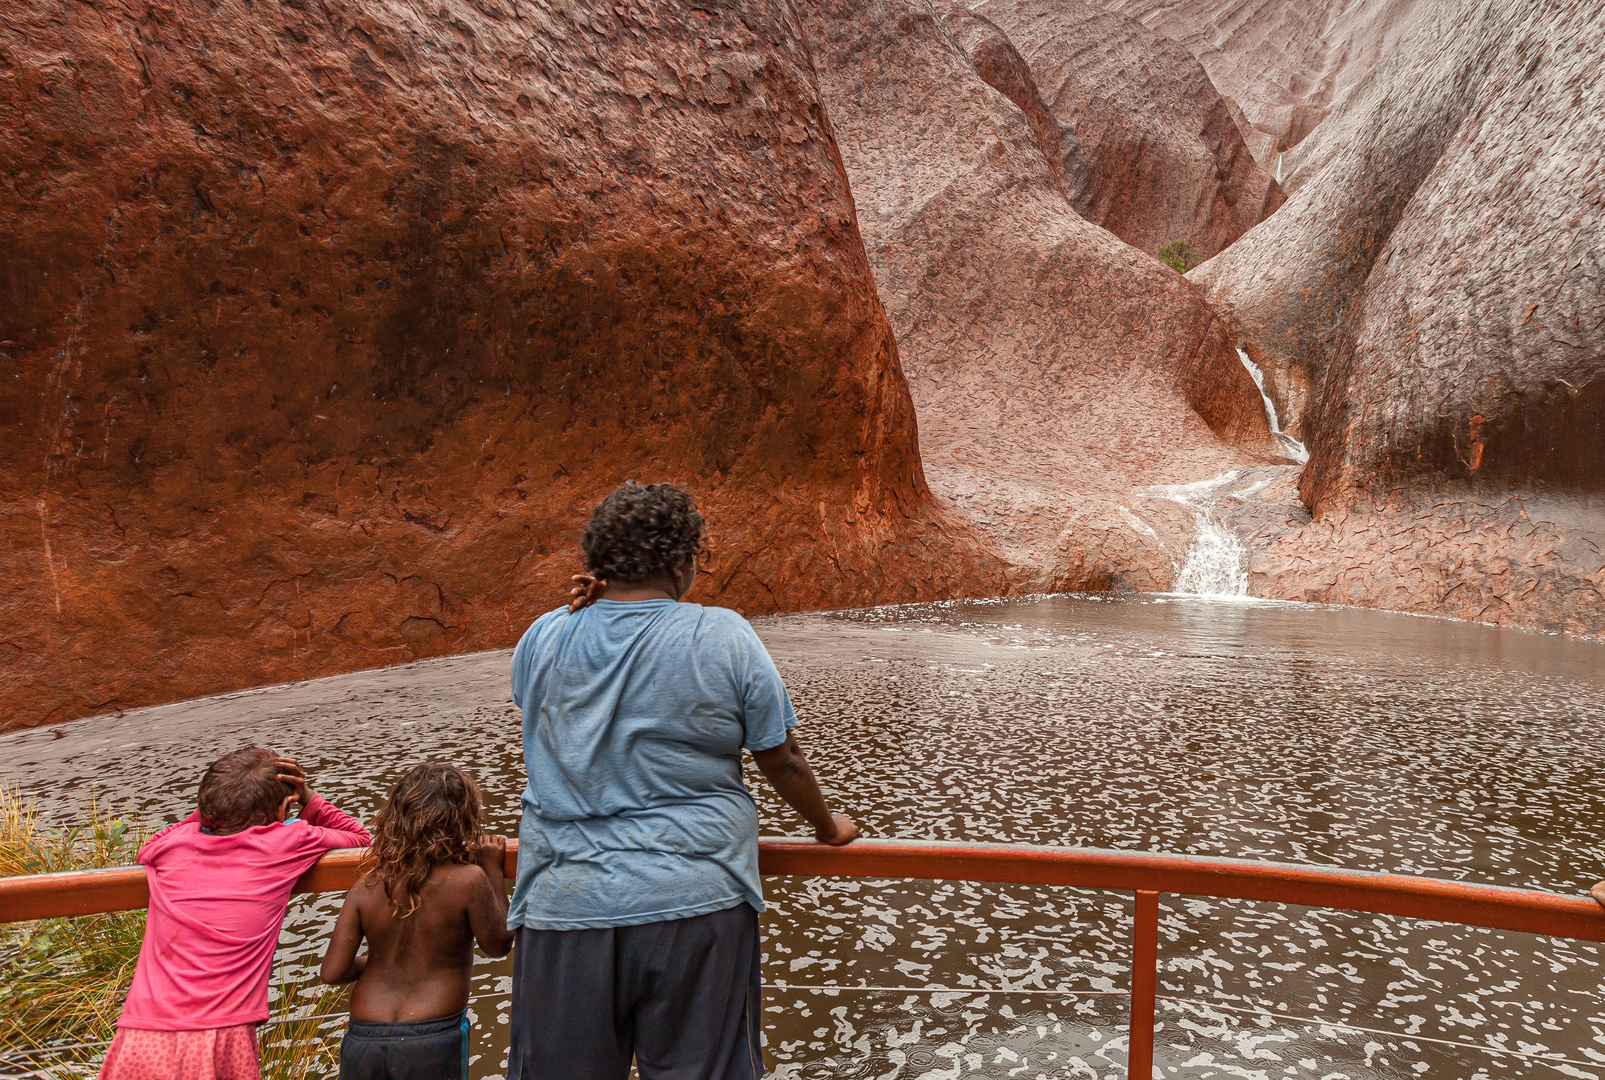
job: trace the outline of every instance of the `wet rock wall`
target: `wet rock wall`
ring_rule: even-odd
[[[1280,187],[1254,160],[1231,110],[1197,60],[1180,45],[1137,22],[1073,0],[986,0],[976,10],[997,25],[1018,48],[1057,123],[1076,140],[1085,162],[1086,183],[1072,194],[1077,213],[1147,254],[1172,241],[1189,241],[1204,260],[1220,252],[1277,209],[1285,198]]]
[[[1233,109],[1248,146],[1265,169],[1275,170],[1278,154],[1289,151],[1279,180],[1289,191],[1300,182],[1297,147],[1393,46],[1417,5],[1416,0],[1094,0],[1101,8],[1136,20],[1155,32],[1177,43],[1195,56]]]
[[[1300,145],[1305,179],[1277,215],[1192,275],[1269,375],[1280,407],[1299,414],[1312,457],[1299,485],[1315,523],[1276,542],[1262,580],[1268,594],[1366,604],[1586,633],[1605,632],[1605,333],[1605,199],[1600,190],[1605,97],[1594,73],[1605,38],[1605,15],[1595,4],[1420,3],[1410,10],[1399,43]]]
[[[556,9],[451,0],[426,7],[345,2],[133,6],[21,0],[0,21],[0,497],[0,726],[26,724],[512,642],[530,619],[554,604],[577,565],[576,535],[593,500],[622,479],[688,481],[710,516],[717,556],[697,597],[757,612],[999,591],[1003,571],[929,495],[920,470],[915,415],[855,225],[852,201],[791,6],[754,0],[705,8],[575,3]]]
[[[888,312],[919,417],[923,461],[933,491],[974,521],[980,534],[1011,566],[1012,591],[1168,587],[1184,560],[1194,521],[1179,505],[1142,494],[1150,485],[1187,482],[1261,460],[1273,450],[1259,396],[1212,310],[1184,278],[1075,213],[1029,116],[979,71],[1003,69],[995,55],[974,63],[961,44],[994,41],[984,25],[940,14],[923,0],[825,1],[802,10],[821,78],[821,92],[841,149],[878,290]]]

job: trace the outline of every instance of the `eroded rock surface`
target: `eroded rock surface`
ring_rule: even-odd
[[[1312,455],[1300,490],[1316,521],[1278,540],[1263,565],[1263,587],[1273,595],[1369,604],[1592,633],[1605,632],[1605,588],[1599,553],[1605,542],[1605,243],[1605,87],[1596,73],[1605,38],[1605,9],[1586,3],[1527,5],[1423,0],[1405,14],[1399,42],[1303,142],[1305,181],[1272,219],[1193,274],[1270,377],[1279,408],[1295,415]]]
[[[1183,46],[1202,63],[1213,84],[1238,112],[1245,140],[1258,161],[1275,174],[1278,154],[1295,147],[1324,119],[1334,102],[1368,73],[1386,51],[1394,46],[1416,0],[1091,0],[1103,8],[1133,18]],[[1297,154],[1290,154],[1277,179],[1289,190],[1298,182]]]
[[[597,497],[622,479],[689,481],[711,518],[716,559],[696,598],[762,611],[999,592],[1001,568],[933,507],[920,475],[913,410],[854,222],[851,200],[790,6],[749,0],[702,8],[575,2],[552,8],[447,1],[425,8],[352,2],[97,7],[51,0],[16,0],[0,25],[0,347],[6,387],[0,397],[0,727],[509,643],[563,594],[584,516]]]
[[[1596,637],[1605,632],[1602,603],[1605,587],[1605,513],[1598,500],[1519,492],[1415,491],[1382,494],[1331,508],[1302,529],[1273,530],[1266,543],[1253,543],[1248,563],[1250,592],[1267,597],[1405,611]]]
[[[1003,32],[994,24],[958,0],[933,4],[933,8],[984,81],[1002,93],[1020,109],[1037,140],[1048,166],[1066,198],[1074,202],[1087,194],[1089,183],[1086,160],[1074,131],[1060,123],[1041,96],[1029,66]]]
[[[1079,217],[1063,197],[1025,114],[981,78],[925,0],[826,0],[803,10],[826,104],[852,187],[872,268],[894,330],[919,416],[922,455],[932,489],[968,513],[1015,568],[1011,588],[1166,588],[1177,574],[1192,532],[1193,516],[1182,505],[1144,497],[1144,486],[1188,482],[1261,460],[1271,447],[1260,399],[1211,310],[1179,275]]]
[[[1196,59],[1180,45],[1134,21],[1073,0],[986,0],[976,10],[1003,30],[1029,66],[1037,87],[1063,130],[1073,133],[1085,161],[1087,184],[1072,194],[1078,212],[1146,253],[1174,240],[1190,241],[1206,260],[1229,245],[1282,204],[1283,192],[1251,155],[1231,110]]]

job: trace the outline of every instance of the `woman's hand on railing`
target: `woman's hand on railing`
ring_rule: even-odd
[[[848,816],[831,811],[818,785],[817,780],[793,732],[788,731],[785,741],[773,747],[753,753],[754,761],[778,794],[812,826],[817,842],[833,846],[845,845],[860,836],[858,827]]]
[[[1605,880],[1595,884],[1591,889],[1589,895],[1598,903],[1605,908]]]
[[[823,829],[816,829],[815,838],[821,843],[833,846],[843,846],[858,838],[860,834],[858,826],[847,815],[839,813],[830,813],[832,830],[828,836]]]

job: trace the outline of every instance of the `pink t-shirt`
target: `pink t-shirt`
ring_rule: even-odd
[[[327,850],[367,846],[372,840],[361,824],[315,795],[296,820],[253,827],[225,837],[202,833],[197,812],[150,838],[136,858],[145,866],[150,895],[146,929],[132,984],[118,1023],[119,1027],[175,1031],[220,1028],[261,1021],[268,1017],[268,987],[274,953],[294,883]]]

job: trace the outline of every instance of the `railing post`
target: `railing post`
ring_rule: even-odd
[[[1128,1080],[1152,1080],[1158,929],[1158,891],[1136,891],[1128,1059]]]

